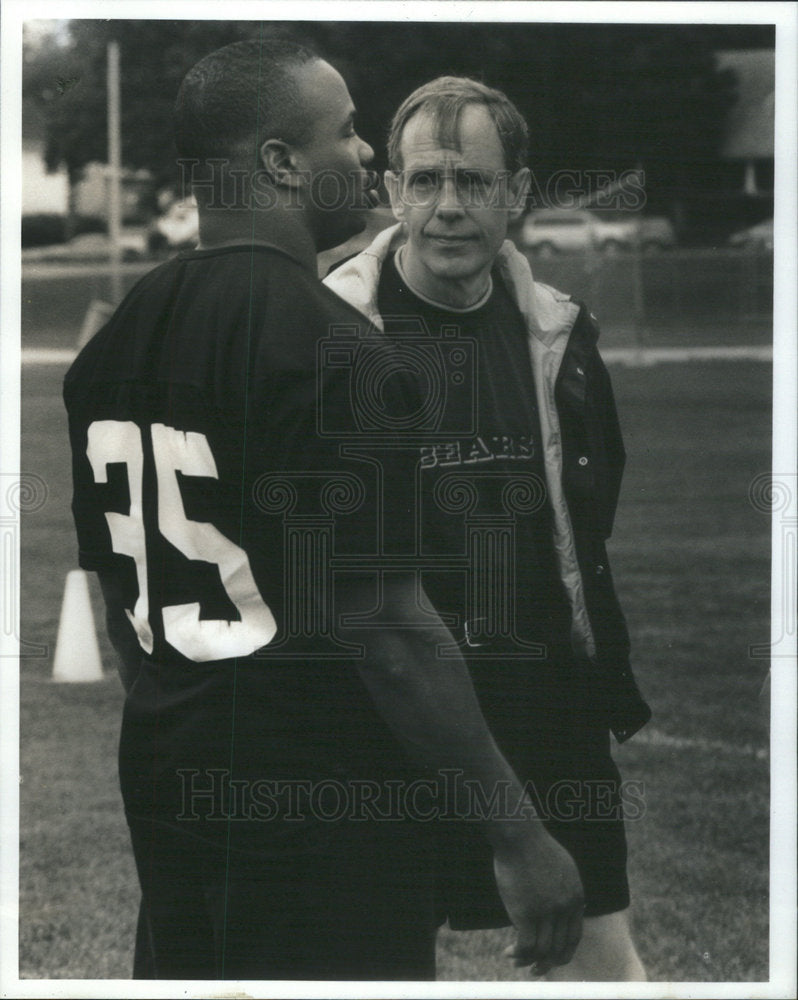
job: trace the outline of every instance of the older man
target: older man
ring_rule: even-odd
[[[178,149],[190,171],[200,211],[200,244],[143,277],[69,370],[64,387],[73,455],[74,510],[83,568],[98,571],[127,694],[120,743],[120,780],[143,896],[138,974],[162,978],[417,979],[434,977],[436,917],[423,775],[456,772],[485,798],[502,785],[525,810],[523,819],[487,814],[478,825],[492,846],[500,897],[517,928],[517,962],[567,963],[581,934],[583,892],[568,853],[546,832],[487,728],[462,659],[434,655],[452,636],[434,613],[419,622],[417,578],[399,571],[382,582],[384,621],[337,636],[330,624],[331,545],[350,578],[339,594],[338,611],[367,620],[375,602],[368,574],[389,560],[376,543],[381,523],[379,463],[366,463],[367,451],[394,445],[395,432],[363,434],[350,359],[364,318],[317,281],[315,254],[364,228],[372,151],[353,128],[354,107],[341,75],[313,52],[291,41],[265,38],[212,52],[189,72],[180,91],[176,116]],[[417,409],[417,383],[399,373],[379,396],[397,427]],[[384,338],[369,338],[370,357],[396,371],[396,348]],[[410,501],[415,459],[395,492]]]
[[[509,221],[522,211],[530,180],[525,121],[504,94],[469,79],[443,77],[418,89],[400,106],[391,125],[386,183],[399,226],[380,234],[371,246],[327,276],[326,284],[394,337],[419,350],[418,329],[449,356],[455,331],[464,349],[474,346],[473,395],[457,390],[454,368],[448,361],[443,383],[429,382],[430,404],[441,403],[436,435],[418,446],[416,550],[426,592],[437,612],[452,623],[491,731],[554,835],[575,857],[586,892],[585,933],[572,963],[549,971],[552,979],[637,980],[646,978],[631,939],[626,913],[629,904],[621,781],[608,749],[610,728],[623,741],[645,723],[650,715],[629,671],[627,630],[615,596],[604,543],[612,527],[624,457],[609,379],[596,348],[597,330],[592,316],[569,297],[533,281],[527,261],[505,240]],[[468,822],[444,830],[439,898],[452,927],[496,926],[508,921],[489,879],[488,854]]]

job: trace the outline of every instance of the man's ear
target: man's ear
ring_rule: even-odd
[[[260,159],[262,167],[269,175],[276,186],[300,187],[304,185],[305,179],[305,173],[299,169],[297,160],[291,146],[282,140],[278,139],[268,139],[260,147]]]
[[[405,205],[401,198],[399,190],[399,178],[397,174],[390,170],[386,170],[384,176],[384,182],[389,195],[392,210],[396,219],[400,221],[404,220]]]
[[[508,207],[511,220],[516,220],[523,214],[531,181],[531,173],[528,167],[524,167],[517,171],[510,179],[508,187]]]

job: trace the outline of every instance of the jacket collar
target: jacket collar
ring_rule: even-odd
[[[497,256],[496,265],[525,320],[530,335],[546,348],[563,350],[579,311],[578,307],[568,296],[534,280],[527,258],[517,250],[511,241],[505,240]],[[325,284],[364,315],[379,329],[384,329],[377,302],[378,286],[382,268],[387,257],[405,242],[402,225],[395,225],[379,233],[367,248],[329,274],[324,280]]]

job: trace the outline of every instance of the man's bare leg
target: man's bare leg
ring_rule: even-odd
[[[597,917],[585,917],[583,927],[583,935],[571,962],[566,965],[552,968],[544,978],[549,981],[577,982],[606,981],[647,981],[647,976],[631,937],[627,910]]]

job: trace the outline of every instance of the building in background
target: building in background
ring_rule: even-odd
[[[77,216],[85,218],[95,218],[107,221],[109,195],[108,190],[109,180],[107,164],[91,161],[83,168],[81,179],[75,186],[74,199],[74,210]],[[141,224],[147,221],[152,214],[154,202],[153,182],[151,173],[146,169],[132,170],[123,168],[121,172],[121,208],[123,222],[129,224]]]
[[[728,114],[725,138],[720,154],[727,167],[726,176],[730,194],[741,194],[748,198],[760,200],[765,208],[769,207],[772,215],[774,170],[775,50],[724,51],[716,54],[718,68],[733,70],[738,80],[738,101]]]
[[[61,241],[67,232],[66,221],[71,211],[74,232],[101,231],[107,226],[108,178],[106,163],[91,162],[82,169],[80,178],[70,191],[69,173],[64,165],[49,173],[45,164],[46,124],[44,112],[33,100],[23,101],[21,168],[21,209],[24,233],[32,244]],[[148,170],[122,169],[122,205],[123,223],[133,225],[147,223],[155,212],[155,197],[152,176]]]
[[[51,173],[47,171],[44,158],[46,122],[43,111],[32,101],[25,101],[23,105],[22,122],[22,152],[21,159],[22,215],[53,214],[65,217],[69,206],[69,183],[67,169],[63,167]]]
[[[689,242],[722,245],[735,232],[772,219],[774,210],[774,153],[775,49],[732,50],[715,53],[718,68],[732,72],[737,81],[737,100],[727,113],[723,137],[716,157],[697,166],[690,183],[677,193],[675,219],[678,229]]]

